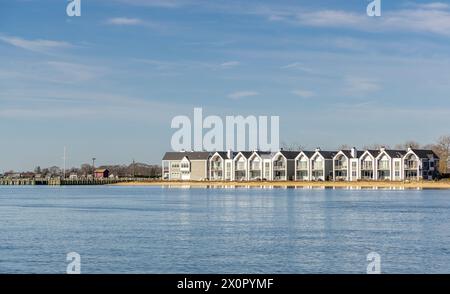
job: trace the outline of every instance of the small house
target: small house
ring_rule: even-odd
[[[94,177],[97,179],[101,179],[110,177],[109,176],[109,171],[106,169],[96,169],[94,172]]]

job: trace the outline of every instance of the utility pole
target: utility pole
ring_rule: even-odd
[[[96,157],[92,158],[92,162],[93,172],[93,178],[95,178],[95,162],[96,158],[94,158]]]

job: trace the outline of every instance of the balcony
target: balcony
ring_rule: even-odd
[[[381,164],[378,166],[378,170],[390,170],[390,168],[389,164]]]
[[[180,171],[182,171],[183,173],[183,171],[187,172],[190,171],[190,166],[188,165],[184,166],[186,165],[181,165],[180,167]]]
[[[245,164],[239,164],[235,166],[235,170],[238,171],[245,171],[246,169]]]
[[[222,170],[223,168],[224,167],[220,164],[212,164],[211,166],[211,170]]]
[[[371,171],[373,170],[373,165],[371,164],[363,164],[361,168],[362,170],[366,170]]]
[[[308,170],[308,168],[307,164],[298,164],[297,166],[297,170],[302,171],[302,170],[304,171]]]
[[[286,169],[286,165],[283,164],[279,165],[277,164],[273,166],[273,170],[280,171],[280,170],[284,170]]]
[[[418,169],[418,165],[417,162],[406,162],[405,165],[405,170],[416,170]]]
[[[343,164],[339,165],[335,165],[335,170],[347,170],[348,168],[348,166],[346,165],[342,165]]]
[[[313,165],[312,168],[313,171],[322,171],[323,169],[323,165],[321,164],[319,165]]]
[[[261,170],[261,165],[259,164],[251,164],[250,166],[250,170],[257,170],[257,171]]]

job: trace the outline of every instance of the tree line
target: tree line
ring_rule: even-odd
[[[102,165],[95,168],[96,169],[107,169],[112,176],[119,177],[157,178],[161,176],[161,166],[136,162],[126,165]],[[33,172],[28,172],[16,173],[13,171],[9,171],[5,173],[6,176],[16,174],[20,174],[21,177],[31,178],[36,177],[48,178],[49,177],[62,177],[64,173],[62,167],[55,166],[44,168],[37,166]],[[79,168],[73,167],[65,170],[66,177],[73,175],[80,177],[90,177],[94,172],[94,167],[90,164],[82,164]]]

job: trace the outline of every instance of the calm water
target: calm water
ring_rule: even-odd
[[[66,253],[74,251],[81,255],[83,273],[366,273],[366,255],[374,250],[381,255],[383,273],[450,273],[450,191],[426,190],[391,191],[387,190],[376,190],[232,189],[190,189],[151,187],[4,187],[0,188],[0,273],[66,273]]]

